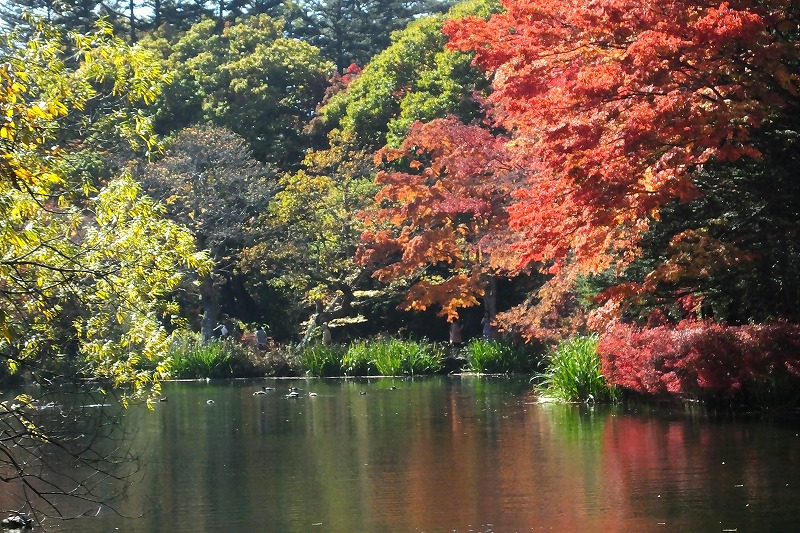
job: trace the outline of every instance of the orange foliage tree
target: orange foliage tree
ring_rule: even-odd
[[[467,126],[450,117],[414,125],[400,148],[385,148],[376,155],[377,162],[395,170],[380,171],[376,181],[382,187],[377,197],[379,208],[368,215],[370,225],[363,235],[358,258],[361,263],[375,268],[375,277],[382,281],[404,281],[412,287],[402,307],[408,310],[423,310],[433,305],[441,306],[441,313],[451,321],[457,318],[459,309],[479,304],[491,276],[503,271],[505,264],[509,264],[507,204],[520,176],[506,148],[507,139],[495,136],[479,126]]]
[[[620,272],[639,256],[642,237],[670,203],[695,199],[700,193],[692,179],[703,166],[761,157],[763,148],[753,139],[761,129],[775,127],[798,106],[798,5],[787,0],[713,2],[709,1],[573,0],[505,0],[506,11],[487,20],[467,18],[444,25],[453,48],[476,53],[475,63],[493,75],[493,93],[488,97],[495,126],[514,133],[506,148],[529,173],[508,211],[521,266],[532,264],[545,265],[553,277],[540,294],[540,308],[551,306],[578,275],[613,270]],[[625,290],[609,291],[610,297],[625,298]],[[615,316],[607,305],[608,318]]]
[[[360,259],[380,263],[379,278],[419,277],[406,302],[406,308],[423,308],[438,302],[451,319],[460,307],[474,305],[481,294],[480,273],[484,268],[511,275],[537,266],[551,276],[528,307],[506,314],[507,321],[532,325],[531,333],[558,309],[579,276],[605,272],[619,275],[642,255],[642,240],[671,205],[698,199],[703,193],[696,178],[710,168],[761,159],[784,130],[795,131],[800,79],[798,44],[800,6],[787,0],[717,2],[616,0],[540,0],[536,2],[506,0],[504,12],[485,20],[471,16],[444,24],[453,49],[475,53],[475,63],[492,77],[492,92],[486,100],[490,121],[486,129],[449,120],[416,126],[401,150],[381,153],[393,165],[402,155],[409,167],[380,175],[382,209],[376,216],[378,226],[363,236],[370,244]],[[620,316],[624,302],[667,282],[710,274],[715,266],[728,269],[753,257],[700,224],[678,226],[660,260],[651,263],[642,283],[619,284],[603,294],[605,304],[594,317],[596,328]],[[420,272],[445,264],[455,274],[434,281],[420,278]],[[491,263],[481,252],[491,242]],[[776,159],[786,160],[787,142]],[[471,222],[461,223],[466,212]]]

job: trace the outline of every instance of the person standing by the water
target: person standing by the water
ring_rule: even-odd
[[[262,326],[259,326],[255,333],[256,343],[258,350],[265,350],[267,343],[267,334],[265,330]]]
[[[482,327],[483,337],[488,340],[494,339],[494,330],[492,322],[488,312],[486,312],[482,320]]]
[[[450,325],[449,336],[449,340],[451,345],[457,346],[462,343],[462,328],[458,321],[453,321]]]
[[[326,345],[331,343],[331,333],[329,325],[327,321],[323,322],[321,327],[322,329],[322,340],[323,344],[327,344]]]

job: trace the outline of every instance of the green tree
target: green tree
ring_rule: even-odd
[[[222,301],[224,310],[239,318],[248,318],[254,303],[246,293],[236,290],[243,282],[237,265],[243,249],[252,245],[258,234],[253,223],[256,217],[265,211],[275,188],[274,170],[253,159],[245,140],[223,128],[207,126],[195,126],[178,132],[168,143],[164,157],[143,170],[140,179],[149,193],[167,206],[167,214],[174,221],[192,230],[198,248],[206,250],[214,263],[214,269],[199,280],[199,306],[202,311],[201,330],[205,339],[209,338],[218,318]]]
[[[58,14],[56,0],[18,0],[14,2],[4,2],[0,3],[0,20],[7,29],[24,27],[28,27],[29,21],[25,14],[28,13],[50,21]]]
[[[173,78],[160,111],[159,129],[163,132],[172,132],[195,123],[213,124],[227,128],[243,137],[249,142],[256,159],[290,167],[298,163],[309,144],[308,136],[303,133],[303,127],[314,114],[315,108],[321,99],[333,66],[321,58],[317,49],[300,41],[283,37],[283,23],[266,15],[259,15],[244,19],[217,32],[213,21],[206,20],[195,25],[173,46],[166,62]]]
[[[372,57],[383,50],[389,45],[392,32],[403,29],[411,21],[421,16],[446,10],[450,3],[446,2],[408,2],[393,0],[375,0],[356,2],[341,0],[300,0],[294,9],[285,14],[290,21],[290,30],[293,34],[320,48],[324,56],[334,61],[339,71],[354,63],[362,66],[368,63]]]
[[[146,4],[150,9],[151,16],[149,21],[151,26],[157,29],[165,25],[176,31],[185,31],[205,17],[211,15],[204,2],[193,0],[149,0]]]
[[[267,229],[268,238],[249,249],[241,268],[249,270],[259,269],[270,280],[270,284],[296,295],[296,302],[303,304],[296,310],[295,320],[300,318],[303,306],[314,309],[318,323],[349,315],[355,297],[354,292],[363,279],[362,270],[353,260],[354,254],[363,225],[357,214],[371,204],[374,188],[370,174],[369,158],[350,143],[342,141],[334,149],[310,153],[304,162],[306,169],[285,176],[280,180],[279,189],[261,222]]]
[[[14,2],[7,2],[2,11],[3,18],[14,27],[21,25],[26,28],[31,29],[36,25],[23,16],[26,12],[43,19],[68,31],[87,32],[93,30],[95,24],[102,15],[109,15],[110,11],[104,3],[99,0],[76,0],[69,2],[64,2],[56,0],[19,0]]]
[[[93,122],[77,120],[94,100],[113,95],[121,108],[153,100],[164,78],[153,57],[114,38],[107,26],[67,44],[58,33],[43,24],[28,42],[11,33],[0,50],[0,111],[5,119],[0,132],[0,354],[5,375],[24,375],[42,384],[93,378],[104,391],[121,391],[123,403],[152,399],[169,369],[167,356],[168,334],[163,324],[177,309],[166,297],[178,284],[185,268],[206,269],[205,255],[196,253],[190,233],[163,218],[163,207],[141,194],[139,186],[127,176],[116,177],[95,191],[88,182],[73,182],[65,156],[80,141],[73,130],[66,136],[64,128],[80,122],[90,130]],[[33,397],[23,395],[13,401],[0,401],[0,429],[6,437],[0,443],[0,453],[8,481],[20,484],[35,493],[39,466],[53,449],[72,450],[69,431],[79,427],[37,417]],[[55,485],[56,489],[92,500],[96,497],[86,479],[71,478],[76,486]],[[150,144],[149,132],[143,124],[119,123],[119,127],[139,143]],[[78,50],[69,56],[69,67],[64,49]],[[53,505],[46,497],[38,505]]]
[[[414,120],[427,121],[452,115],[458,116],[467,122],[480,116],[480,109],[473,96],[488,90],[488,80],[471,65],[471,55],[445,49],[446,38],[441,31],[443,23],[447,20],[467,15],[486,16],[500,7],[493,1],[478,0],[458,5],[445,15],[430,16],[415,21],[393,36],[391,45],[372,60],[360,76],[351,82],[346,89],[332,96],[320,111],[321,121],[328,129],[338,128],[361,146],[374,150],[387,143],[398,147]]]

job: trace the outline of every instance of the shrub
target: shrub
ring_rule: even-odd
[[[238,377],[259,377],[269,374],[292,375],[284,367],[287,363],[280,359],[280,350],[276,349],[264,355],[256,351],[254,347],[233,338],[215,339],[204,342],[199,333],[183,330],[173,332],[170,350],[170,374],[172,378],[183,379]]]
[[[562,341],[550,355],[547,368],[544,373],[537,376],[536,390],[542,395],[569,402],[582,401],[617,401],[619,393],[615,386],[609,386],[601,371],[601,360],[597,350],[598,340],[597,336],[581,336]]]
[[[173,341],[170,347],[170,377],[175,378],[191,378],[228,377],[233,375],[233,368],[231,351],[229,345],[230,341],[215,339],[204,343],[199,334],[187,331],[173,333]]]
[[[262,357],[262,364],[264,368],[264,375],[275,377],[283,377],[298,376],[304,373],[300,352],[295,345],[289,343],[285,344],[273,343],[269,347]]]
[[[613,384],[641,393],[659,395],[689,395],[708,398],[737,397],[750,401],[762,401],[768,396],[785,398],[794,401],[800,380],[800,325],[778,322],[758,325],[726,326],[707,321],[686,320],[675,326],[640,328],[625,324],[617,324],[603,336],[598,348],[602,358],[604,373]]]

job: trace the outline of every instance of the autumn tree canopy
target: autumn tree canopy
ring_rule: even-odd
[[[359,261],[377,268],[375,275],[381,281],[403,281],[411,286],[403,308],[422,310],[434,305],[441,306],[441,313],[451,320],[458,318],[458,309],[477,305],[484,294],[488,275],[508,270],[507,244],[508,222],[507,205],[518,178],[502,137],[495,137],[487,130],[478,126],[466,126],[452,118],[436,120],[428,124],[416,123],[399,149],[383,149],[379,156],[387,165],[403,163],[404,170],[379,172],[376,181],[382,187],[376,199],[380,206],[362,237],[365,246],[360,250]]]
[[[506,11],[489,19],[467,18],[444,25],[454,49],[475,52],[475,63],[493,76],[493,92],[489,98],[494,126],[510,132],[518,166],[525,169],[527,182],[515,192],[515,202],[509,209],[511,227],[519,232],[520,268],[530,264],[545,265],[553,276],[548,288],[567,287],[578,275],[613,269],[620,272],[640,255],[641,240],[668,204],[696,199],[701,193],[695,181],[698,171],[712,164],[727,165],[765,156],[775,141],[764,142],[763,131],[787,130],[784,139],[794,136],[799,83],[797,55],[798,7],[789,1],[694,2],[690,1],[646,2],[603,0],[588,3],[568,0],[516,1],[503,1]],[[724,252],[735,243],[720,243],[717,252]]]

